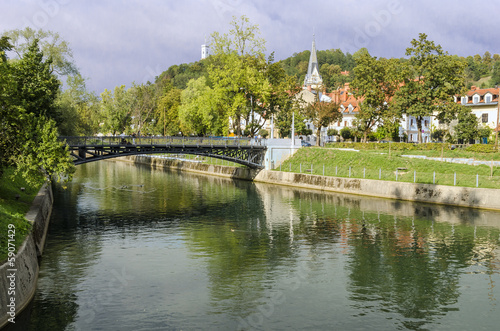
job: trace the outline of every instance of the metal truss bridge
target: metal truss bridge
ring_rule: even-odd
[[[100,137],[58,137],[67,144],[76,165],[106,159],[129,155],[154,154],[190,154],[222,159],[244,165],[250,168],[260,169],[264,167],[264,160],[267,147],[264,140],[259,139],[241,138],[215,137],[144,137],[122,136],[104,136]]]

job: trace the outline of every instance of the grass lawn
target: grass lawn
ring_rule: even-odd
[[[0,179],[0,263],[3,263],[7,257],[9,238],[15,238],[16,251],[25,239],[31,228],[31,224],[24,218],[41,186],[44,180],[41,178],[37,187],[30,187],[19,174],[12,179],[13,169],[6,169],[3,175]],[[9,225],[14,226],[15,236],[9,236]],[[24,191],[20,190],[22,186],[26,189]],[[19,197],[16,199],[16,194]]]
[[[454,185],[468,187],[476,187],[477,182],[481,188],[500,188],[500,168],[483,165],[475,166],[419,159],[406,158],[401,156],[411,154],[424,155],[434,157],[441,157],[441,151],[391,151],[390,156],[388,150],[360,150],[359,152],[326,148],[309,147],[311,148],[301,148],[296,154],[281,165],[282,171],[288,171],[331,176],[361,178],[423,183],[446,185]],[[498,153],[476,153],[461,151],[446,151],[443,156],[448,157],[473,158],[483,160],[498,160]],[[279,166],[274,170],[280,170]]]

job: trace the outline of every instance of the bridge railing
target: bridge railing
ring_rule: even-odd
[[[70,137],[59,137],[60,140],[64,141],[71,146],[99,146],[122,145],[173,145],[196,146],[202,145],[219,146],[266,146],[266,139],[246,138],[220,137],[183,137],[175,136],[157,137],[153,136],[147,137],[142,136],[138,137],[130,136],[98,136],[94,137],[76,136]]]

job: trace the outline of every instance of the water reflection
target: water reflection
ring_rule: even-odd
[[[29,326],[21,329],[42,330],[79,329],[83,330],[216,329],[395,329],[440,329],[476,327],[495,327],[500,320],[496,303],[498,293],[500,217],[498,213],[311,191],[210,177],[159,171],[122,163],[102,162],[80,166],[74,181],[67,190],[57,189],[55,205],[37,293],[32,309],[21,316]]]

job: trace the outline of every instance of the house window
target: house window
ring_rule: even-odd
[[[424,123],[424,127],[427,127],[428,125],[428,120],[425,120]]]
[[[488,121],[488,113],[483,113],[482,116],[482,123],[487,123]]]
[[[348,107],[350,113],[351,112],[353,111],[353,107],[350,103]]]
[[[473,103],[475,104],[479,103],[479,99],[480,99],[479,95],[474,95],[473,98]]]
[[[411,119],[410,126],[413,126],[414,124],[414,119]]]
[[[347,126],[347,121],[345,121],[344,124],[344,126],[348,127]]]
[[[490,103],[492,100],[492,96],[491,94],[487,94],[485,97],[485,103]]]
[[[464,97],[462,97],[461,100],[461,104],[463,105],[467,104],[468,101],[466,96]]]

